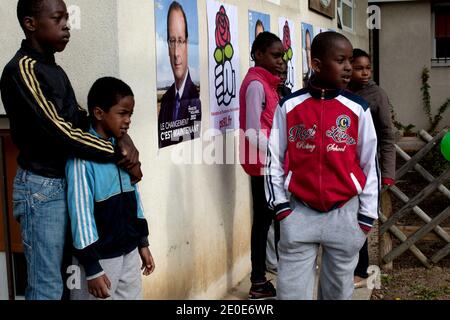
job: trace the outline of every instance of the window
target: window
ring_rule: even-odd
[[[446,4],[447,5],[441,4],[443,5],[436,5],[433,7],[434,37],[434,45],[433,60],[432,58],[433,65],[450,65],[450,5]]]
[[[337,3],[338,25],[338,27],[346,31],[353,31],[354,18],[353,17],[354,1],[352,0],[338,0]]]

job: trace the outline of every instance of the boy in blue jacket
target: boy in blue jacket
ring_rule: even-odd
[[[133,185],[129,174],[114,163],[101,163],[74,158],[70,158],[66,166],[66,175],[68,186],[68,199],[75,256],[81,265],[81,288],[71,290],[71,299],[87,299],[104,298],[133,300],[141,298],[141,287],[140,266],[146,276],[154,271],[154,262],[148,246],[148,227],[145,218],[137,184]],[[88,107],[92,122],[90,133],[113,144],[128,132],[135,103],[132,91],[123,81],[114,78],[106,77],[97,80],[91,88],[88,98]]]

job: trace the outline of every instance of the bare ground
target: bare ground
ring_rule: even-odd
[[[373,290],[371,300],[450,300],[450,254],[429,270],[408,250],[393,261],[393,271],[382,271],[381,282],[381,289]],[[437,190],[418,205],[432,218],[435,217],[450,205],[450,200]],[[396,185],[411,198],[418,194],[429,182],[425,181],[417,172],[408,172]],[[421,240],[415,245],[429,258],[446,244],[444,240],[426,241]],[[378,230],[376,226],[369,239],[369,252],[371,264],[379,265]],[[398,221],[397,225],[412,226],[423,226],[424,222],[411,211]],[[447,167],[437,164],[430,158],[427,162],[423,160],[422,165],[428,169],[436,178]],[[398,211],[404,204],[392,195],[393,212]],[[450,219],[446,219],[439,225],[443,227],[450,227]],[[394,247],[400,245],[399,241],[395,239],[392,243]],[[450,189],[450,181],[446,181],[444,185]],[[405,162],[398,161],[398,168]],[[434,164],[432,169],[429,164]]]

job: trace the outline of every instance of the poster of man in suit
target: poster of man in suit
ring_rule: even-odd
[[[248,14],[249,16],[248,20],[249,22],[249,48],[251,49],[254,41],[257,35],[262,32],[265,31],[269,31],[270,33],[270,15],[254,11],[249,10]],[[254,66],[254,62],[252,61],[251,57],[249,57],[250,61],[250,66]]]
[[[163,148],[177,143],[194,139],[200,137],[201,121],[200,80],[199,71],[198,13],[196,1],[184,0],[155,0],[155,13],[157,48],[157,81],[158,103],[158,136],[159,148]]]

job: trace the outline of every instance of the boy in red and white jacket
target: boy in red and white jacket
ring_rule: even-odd
[[[319,245],[323,247],[323,252],[319,291],[319,299],[351,299],[353,291],[353,272],[356,266],[358,254],[378,214],[379,179],[376,155],[377,138],[367,101],[345,90],[351,78],[352,45],[346,37],[334,32],[325,32],[315,37],[312,47],[312,63],[315,75],[306,87],[282,101],[276,112],[269,141],[265,187],[269,206],[274,209],[280,224],[278,291],[278,299],[312,299],[315,274],[315,263]],[[289,174],[285,175],[285,161]]]

